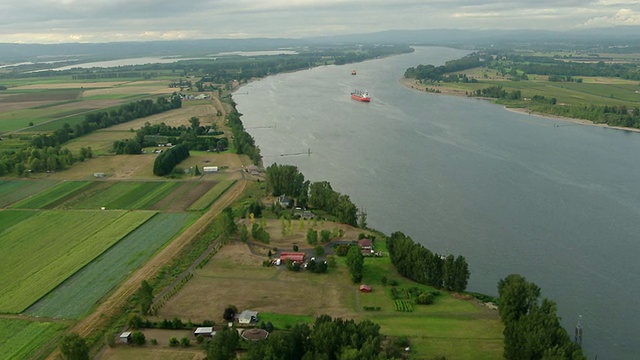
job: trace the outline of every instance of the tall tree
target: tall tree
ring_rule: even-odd
[[[89,360],[89,348],[86,343],[85,339],[76,333],[71,333],[62,337],[60,344],[60,350],[62,355],[64,359],[71,360]]]
[[[240,340],[238,333],[235,329],[230,329],[225,327],[220,331],[218,331],[212,341],[209,342],[206,347],[207,360],[234,360],[237,358],[236,353],[236,349],[238,348]]]
[[[352,281],[355,283],[361,282],[363,276],[364,258],[360,249],[359,246],[351,246],[348,252],[346,261]]]
[[[137,294],[140,307],[142,313],[147,315],[149,311],[153,302],[153,289],[147,281],[143,280],[138,290]]]
[[[523,316],[527,314],[536,303],[540,294],[540,289],[536,284],[527,282],[525,278],[518,274],[512,274],[503,279],[498,282],[498,291],[500,299],[500,303],[499,312],[503,323],[507,325],[518,320]]]

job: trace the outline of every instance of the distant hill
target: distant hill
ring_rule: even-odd
[[[373,33],[297,39],[274,38],[232,39],[215,39],[133,42],[89,43],[41,44],[14,44],[0,43],[0,63],[13,63],[27,61],[42,61],[75,58],[83,61],[102,60],[132,57],[183,55],[187,56],[203,56],[221,52],[269,50],[285,48],[325,44],[329,45],[363,43],[397,43],[417,45],[432,45],[461,47],[531,45],[551,45],[557,48],[564,46],[568,49],[579,47],[591,46],[603,48],[608,47],[625,47],[640,48],[637,41],[640,36],[640,26],[626,26],[624,27],[589,29],[565,31],[523,30],[474,30],[452,29],[394,30]]]

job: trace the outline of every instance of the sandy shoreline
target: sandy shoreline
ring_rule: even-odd
[[[526,108],[510,108],[503,106],[505,110],[517,113],[566,122],[574,124],[600,127],[610,129],[634,132],[640,132],[640,129],[606,125],[608,124],[595,123],[591,121],[582,119],[564,117],[542,113],[532,111]],[[419,84],[418,85],[414,79],[401,78],[398,82],[403,86],[411,89],[429,94],[439,95],[463,96],[467,97],[467,93],[461,90],[457,90],[437,88],[440,92],[439,93],[427,91],[425,90],[430,87]],[[492,99],[484,99],[487,100],[494,100]],[[475,97],[473,98],[480,99]]]

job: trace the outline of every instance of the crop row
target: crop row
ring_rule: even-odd
[[[176,235],[192,220],[194,216],[186,213],[158,213],[121,240],[37,302],[26,311],[27,314],[41,317],[78,318],[89,312],[102,297],[118,284],[125,279],[127,275],[139,267]]]
[[[3,208],[28,197],[38,193],[56,184],[56,181],[46,180],[18,180],[4,181],[0,180],[0,208]]]
[[[11,208],[41,209],[57,202],[82,188],[91,184],[91,182],[85,181],[66,181],[60,183],[24,200],[12,205]]]
[[[111,209],[125,209],[130,210],[143,209],[147,209],[152,205],[159,201],[178,187],[181,184],[177,182],[95,182],[82,191],[77,193],[58,204],[58,208],[71,209],[98,209],[102,208]]]
[[[27,359],[34,358],[42,346],[50,342],[65,326],[61,324],[46,322],[35,322],[19,319],[0,319],[0,353],[3,359]]]
[[[28,218],[0,233],[0,246],[3,250],[0,254],[0,286],[3,290],[0,294],[0,312],[19,313],[46,294],[152,216],[154,212],[94,211],[43,211],[36,215]]]
[[[192,204],[189,206],[188,210],[193,211],[198,211],[206,209],[208,207],[224,193],[229,187],[235,183],[235,180],[223,180],[218,183],[206,193]]]
[[[413,312],[413,305],[410,301],[406,300],[394,300],[394,304],[396,311],[405,312]]]

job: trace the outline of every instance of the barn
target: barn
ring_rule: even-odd
[[[214,336],[216,332],[213,329],[213,327],[197,327],[194,332],[194,336],[203,335],[201,336],[208,337],[212,337]]]
[[[280,254],[280,258],[281,262],[286,262],[287,258],[293,262],[303,262],[305,257],[305,253],[301,252],[283,252]]]
[[[217,166],[204,166],[203,169],[204,173],[214,173],[219,171],[219,167]]]
[[[370,286],[369,285],[361,284],[359,290],[360,288],[360,292],[366,293],[370,293],[372,290]]]

